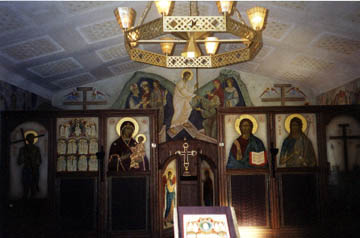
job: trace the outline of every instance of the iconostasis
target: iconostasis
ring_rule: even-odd
[[[326,187],[342,183],[339,174],[356,169],[359,165],[357,160],[358,144],[354,143],[359,133],[359,106],[293,106],[289,107],[249,107],[219,108],[217,113],[216,142],[207,137],[189,133],[190,137],[159,142],[163,132],[157,120],[158,110],[148,109],[88,111],[38,112],[6,112],[3,117],[3,154],[1,164],[6,178],[3,190],[12,206],[20,212],[21,203],[40,199],[45,206],[31,206],[48,214],[49,221],[62,229],[62,234],[71,235],[85,232],[92,235],[108,233],[113,237],[122,237],[130,234],[141,238],[156,233],[171,237],[174,229],[173,211],[175,207],[193,204],[200,206],[233,206],[238,227],[254,227],[275,233],[282,229],[290,229],[318,224],[324,217],[327,195]],[[348,138],[347,157],[344,153],[344,138]],[[186,157],[184,153],[193,153]]]

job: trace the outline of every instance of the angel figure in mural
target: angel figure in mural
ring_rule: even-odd
[[[118,134],[121,136],[111,144],[109,155],[109,171],[145,171],[149,169],[149,165],[146,155],[141,161],[138,157],[134,161],[138,165],[131,167],[132,163],[131,157],[132,153],[131,147],[136,147],[137,143],[133,137],[137,134],[138,129],[138,125],[136,121],[132,118],[124,118],[118,122],[117,127],[119,127]]]
[[[250,154],[253,152],[260,153],[258,152],[263,152],[266,157],[265,151],[265,147],[261,139],[253,135],[254,131],[254,123],[256,123],[256,129],[257,125],[256,119],[249,115],[241,120],[240,121],[239,128],[236,130],[241,134],[233,143],[230,150],[228,158],[227,167],[228,169],[232,169],[249,168],[257,167],[259,166],[252,165],[249,160]],[[266,160],[264,156],[264,162]]]
[[[39,170],[42,161],[41,157],[41,153],[39,147],[35,145],[35,135],[32,133],[28,133],[25,138],[27,142],[24,146],[20,148],[20,149],[17,161],[18,165],[23,165],[22,170],[23,197],[25,201],[28,197],[30,192],[30,197],[33,198],[39,190],[40,171]]]
[[[305,122],[305,118],[293,117],[290,121],[290,132],[289,136],[285,138],[282,144],[280,156],[280,160],[279,165],[285,165],[285,167],[312,167],[316,165],[316,158],[314,149],[312,143],[308,137],[303,133],[304,128],[303,125],[303,119]]]
[[[171,169],[167,171],[167,174],[165,173],[162,178],[163,186],[164,190],[163,194],[165,195],[165,199],[164,216],[163,215],[164,221],[164,226],[165,228],[171,226],[173,223],[173,210],[175,206],[176,190],[176,177],[173,171]]]
[[[150,97],[150,104],[151,108],[157,108],[159,109],[158,125],[160,131],[164,121],[164,107],[167,103],[166,98],[168,91],[166,90],[161,89],[160,84],[158,80],[154,80],[153,83],[153,88]]]
[[[191,113],[192,109],[190,102],[195,95],[194,92],[197,87],[197,83],[192,87],[190,82],[193,77],[192,71],[188,70],[184,70],[182,73],[182,79],[177,82],[174,92],[173,99],[174,112],[171,123],[170,130],[177,126],[186,125],[186,123],[189,123],[188,119]]]

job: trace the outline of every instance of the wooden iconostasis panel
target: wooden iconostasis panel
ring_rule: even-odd
[[[80,231],[95,231],[97,226],[97,216],[96,212],[98,208],[97,199],[97,178],[62,178],[58,180],[57,192],[58,214],[58,218],[62,230],[67,232]]]
[[[57,118],[56,121],[56,172],[77,172],[98,171],[98,161],[96,155],[99,148],[99,122],[97,117],[73,117],[69,118]]]
[[[319,149],[318,145],[323,142],[323,138],[319,139],[318,131],[321,126],[318,125],[319,111],[315,110],[298,110],[289,108],[288,112],[284,109],[279,113],[271,108],[248,109],[244,108],[236,110],[219,109],[221,125],[220,150],[224,159],[222,164],[228,179],[224,181],[227,189],[226,195],[228,204],[234,207],[237,216],[237,220],[240,227],[246,227],[250,226],[264,228],[298,227],[315,225],[319,222],[320,210],[319,201],[320,197],[319,170],[319,157],[323,148]],[[278,149],[277,155],[271,153],[272,149]],[[307,199],[303,198],[306,193]],[[225,146],[221,146],[222,141]]]

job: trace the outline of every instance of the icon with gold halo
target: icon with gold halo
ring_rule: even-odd
[[[303,115],[299,114],[292,114],[288,116],[287,117],[285,120],[285,129],[289,134],[290,132],[290,123],[292,119],[296,117],[300,119],[302,122],[302,132],[305,132],[307,128],[307,121],[304,117]]]
[[[121,119],[120,119],[116,125],[116,131],[119,136],[121,136],[121,130],[120,130],[123,123],[126,122],[131,122],[134,126],[134,130],[132,135],[132,139],[133,137],[134,139],[139,131],[139,127],[138,123],[134,118],[130,117],[125,117]]]
[[[34,140],[33,144],[36,144],[38,141],[38,133],[34,130],[28,130],[24,132],[24,138],[25,138],[28,136],[26,135],[33,134],[34,138]],[[29,143],[26,139],[26,144],[27,144]]]
[[[258,124],[255,118],[251,115],[247,114],[244,114],[242,115],[238,118],[235,120],[235,129],[238,134],[241,135],[240,126],[241,121],[244,119],[248,119],[252,122],[253,126],[252,130],[252,134],[255,134],[258,128]]]

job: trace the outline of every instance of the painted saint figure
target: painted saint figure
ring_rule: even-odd
[[[140,103],[142,109],[143,108],[151,108],[150,101],[151,94],[151,90],[147,81],[143,81],[142,83],[141,81],[141,87],[143,91]]]
[[[220,106],[221,108],[224,104],[224,92],[222,87],[221,86],[221,82],[218,80],[214,80],[213,83],[214,88],[211,93],[210,91],[207,95],[207,96],[210,101],[213,97],[217,96],[219,98],[220,102]]]
[[[285,138],[282,144],[280,156],[280,165],[284,165],[287,167],[312,167],[316,165],[316,158],[314,149],[312,143],[308,137],[304,134],[302,130],[303,124],[301,119],[297,117],[293,117],[290,122],[290,132],[289,136]]]
[[[217,134],[217,129],[216,116],[217,110],[215,109],[221,105],[220,100],[218,96],[217,95],[213,95],[210,100],[209,98],[197,96],[192,100],[191,104],[196,107],[194,109],[200,112],[202,117],[205,119],[202,123],[202,124],[205,130],[206,135],[211,137],[216,138]]]
[[[176,177],[170,169],[167,174],[168,175],[163,175],[162,182],[163,182],[165,198],[164,219],[164,227],[168,227],[172,225],[173,223],[173,210],[175,206],[176,185]]]
[[[42,161],[41,156],[40,150],[38,146],[34,145],[34,141],[35,137],[33,133],[29,133],[25,138],[28,143],[21,147],[19,153],[17,161],[18,165],[23,165],[22,170],[23,197],[23,199],[27,199],[30,191],[30,198],[33,198],[39,190],[40,171],[39,170]]]
[[[224,99],[225,107],[233,107],[237,105],[239,101],[239,95],[237,90],[234,86],[233,87],[234,83],[232,78],[225,79],[227,86],[224,91]]]
[[[120,127],[120,137],[114,141],[111,145],[109,155],[109,171],[144,171],[148,170],[149,166],[147,158],[145,156],[144,161],[138,162],[139,164],[137,168],[131,167],[131,160],[130,155],[132,154],[131,147],[135,147],[137,143],[134,139],[133,135],[135,128],[134,124],[130,121],[124,121]]]
[[[159,81],[155,80],[153,82],[153,89],[150,96],[150,104],[151,108],[158,108],[159,110],[158,116],[159,114],[158,123],[158,127],[160,131],[164,121],[164,107],[166,104],[167,103],[166,98],[168,91],[166,90],[161,89]]]
[[[233,143],[231,147],[229,155],[227,164],[227,168],[229,169],[252,168],[259,166],[254,166],[249,163],[249,158],[250,152],[260,152],[265,151],[265,147],[262,141],[257,137],[252,134],[253,126],[253,122],[249,119],[246,118],[241,120],[239,127],[241,134]]]
[[[136,83],[134,83],[130,85],[130,89],[131,93],[129,100],[129,108],[132,109],[137,109],[142,105],[140,104],[141,98],[139,94],[139,89]]]
[[[183,125],[188,122],[188,119],[191,113],[192,109],[190,102],[195,95],[194,92],[196,85],[193,88],[190,84],[191,79],[192,81],[192,72],[188,70],[184,70],[182,73],[182,79],[178,81],[175,88],[173,97],[174,113],[172,119],[170,128],[172,128],[178,126]]]

